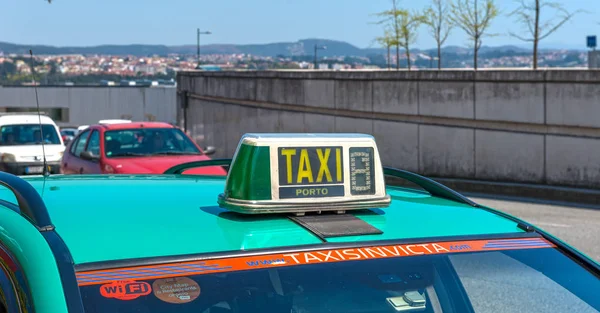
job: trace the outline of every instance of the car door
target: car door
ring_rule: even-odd
[[[94,156],[99,158],[98,159],[94,160],[88,160],[80,158],[82,163],[80,170],[80,174],[102,174],[101,168],[101,164],[99,159],[101,152],[100,145],[100,132],[97,130],[93,130],[87,141],[87,144],[85,150]]]
[[[70,147],[69,151],[64,155],[68,155],[68,159],[64,160],[62,168],[64,174],[81,174],[83,166],[85,165],[84,160],[81,159],[80,154],[85,150],[91,131],[89,129],[82,132],[75,140]]]

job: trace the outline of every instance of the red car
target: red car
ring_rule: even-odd
[[[194,161],[211,160],[207,155],[214,153],[214,148],[207,148],[205,152],[188,136],[178,128],[166,123],[154,122],[132,122],[134,123],[92,125],[76,136],[65,150],[61,163],[62,174],[161,174],[166,170],[176,165]],[[186,170],[184,174],[221,175],[226,175],[226,171],[220,166]]]

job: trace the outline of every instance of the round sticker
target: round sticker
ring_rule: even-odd
[[[200,287],[196,282],[189,278],[185,277],[178,277],[176,278],[158,279],[153,283],[152,288],[155,296],[161,300],[170,303],[179,304],[191,302],[199,296],[201,291]]]

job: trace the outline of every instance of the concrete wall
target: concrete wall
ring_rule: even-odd
[[[360,132],[375,135],[385,165],[401,168],[431,176],[600,188],[600,71],[567,70],[555,71],[517,71],[473,71],[369,72],[364,71],[322,72],[293,71],[241,72],[183,72],[178,76],[179,101],[179,120],[193,135],[204,138],[204,144],[217,146],[217,157],[231,157],[242,134],[249,132]]]
[[[38,94],[40,107],[42,111],[46,108],[68,108],[68,120],[56,123],[63,125],[83,125],[97,122],[101,119],[112,119],[130,115],[133,120],[148,120],[148,115],[152,115],[157,121],[176,122],[177,111],[176,98],[176,88],[168,87],[163,88],[131,87],[38,87]],[[36,108],[35,92],[33,87],[0,87],[0,108],[14,107],[23,108]]]

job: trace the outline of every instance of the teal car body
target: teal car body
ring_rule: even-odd
[[[0,192],[0,256],[4,277],[1,285],[4,302],[10,311],[49,313],[84,312],[79,273],[138,264],[151,264],[196,258],[204,256],[243,253],[250,255],[283,249],[300,250],[313,248],[358,247],[384,243],[402,242],[409,243],[478,239],[543,238],[551,242],[590,271],[598,272],[598,266],[580,253],[539,229],[521,220],[476,204],[439,184],[414,174],[387,168],[386,174],[406,179],[420,185],[424,190],[388,185],[385,189],[392,200],[389,208],[354,211],[348,214],[380,230],[379,234],[360,234],[323,238],[284,215],[239,215],[217,206],[217,196],[226,188],[226,178],[220,177],[172,174],[158,175],[97,175],[34,177],[21,178],[0,172],[3,187]],[[227,165],[231,160],[214,160],[204,163]]]

